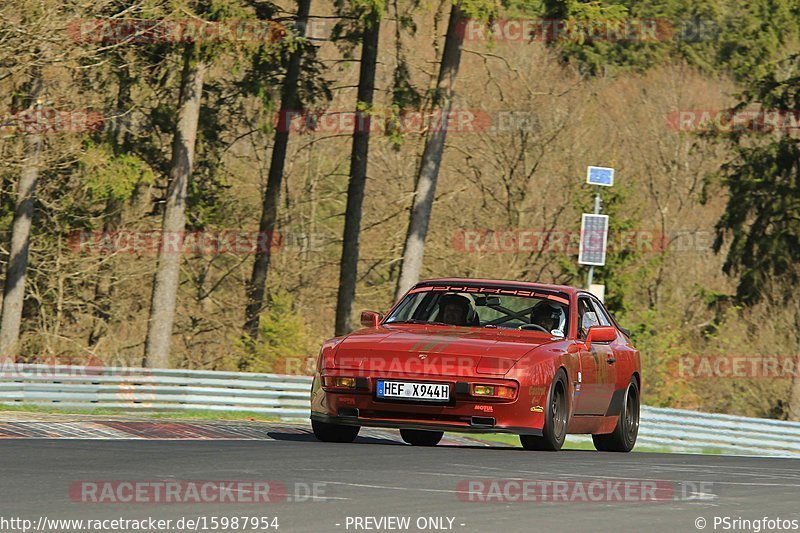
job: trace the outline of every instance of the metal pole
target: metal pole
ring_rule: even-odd
[[[598,191],[595,198],[594,212],[595,216],[601,213],[601,199],[599,191]],[[587,291],[593,283],[594,271],[594,267],[595,266],[591,265],[588,272],[587,281]]]

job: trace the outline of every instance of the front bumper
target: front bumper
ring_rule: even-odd
[[[437,376],[409,374],[381,374],[359,377],[360,390],[347,392],[324,390],[321,385],[321,375],[315,375],[311,398],[311,419],[321,422],[371,427],[435,430],[470,433],[504,433],[534,435],[541,435],[544,422],[544,416],[540,404],[542,399],[539,394],[531,395],[533,387],[520,386],[518,381],[505,378],[478,376]],[[447,404],[434,404],[419,402],[377,399],[375,391],[377,379],[384,379],[446,383],[451,384],[451,401]],[[506,385],[513,384],[517,389],[517,395],[513,400],[480,398],[469,396],[469,383]],[[325,375],[347,375],[347,371],[335,372],[326,371]]]

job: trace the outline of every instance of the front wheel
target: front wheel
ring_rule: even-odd
[[[360,426],[352,426],[335,424],[318,421],[312,419],[312,429],[315,436],[319,441],[326,442],[349,443],[354,441],[360,430]]]
[[[630,452],[634,447],[638,434],[640,410],[640,398],[638,385],[636,379],[632,377],[626,390],[617,424],[613,432],[609,434],[592,435],[594,446],[598,451],[619,452]]]
[[[416,446],[436,446],[442,438],[444,433],[441,431],[434,431],[410,429],[400,429],[400,433],[403,440],[407,443]]]
[[[549,391],[542,436],[520,435],[520,440],[523,447],[528,450],[551,451],[557,451],[561,449],[565,440],[569,413],[569,403],[567,393],[568,389],[566,375],[561,368],[555,375]]]

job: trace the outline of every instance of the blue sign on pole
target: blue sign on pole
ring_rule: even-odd
[[[589,166],[587,172],[587,184],[606,186],[613,186],[614,176],[614,169],[606,167]]]

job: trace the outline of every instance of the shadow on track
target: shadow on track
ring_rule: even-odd
[[[319,442],[312,433],[294,433],[268,432],[267,436],[274,440],[296,442]],[[396,440],[364,436],[358,436],[353,444],[367,444],[390,445],[404,445],[403,443]]]

